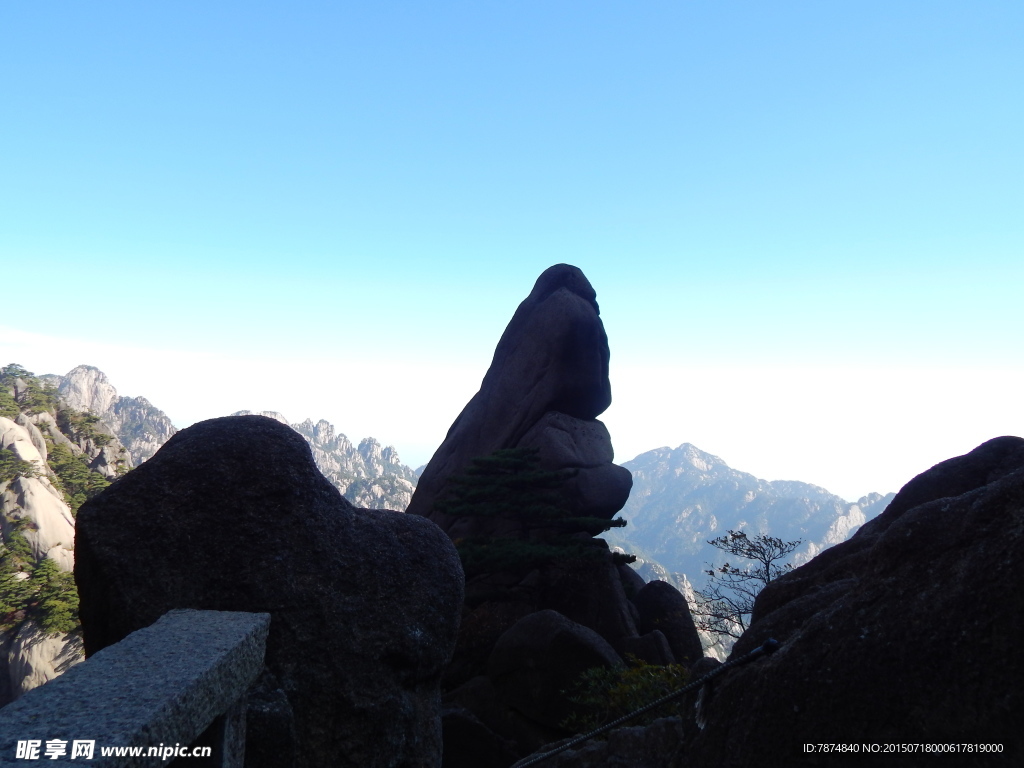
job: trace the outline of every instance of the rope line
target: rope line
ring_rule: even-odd
[[[772,654],[779,648],[779,642],[773,639],[768,639],[761,645],[739,658],[725,662],[697,680],[646,705],[632,712],[622,716],[590,732],[577,737],[556,749],[526,758],[515,763],[511,768],[526,768],[561,753],[612,729],[640,715],[650,711],[703,685],[710,680],[733,668],[753,661],[760,657]]]

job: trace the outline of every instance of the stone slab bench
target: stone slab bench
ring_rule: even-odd
[[[100,651],[53,680],[0,709],[0,767],[62,764],[108,768],[169,766],[175,757],[181,758],[177,765],[208,765],[226,768],[240,768],[244,758],[244,717],[246,692],[262,671],[270,614],[174,609],[149,626]],[[198,739],[212,748],[209,758],[186,757],[185,751]],[[141,755],[101,754],[104,748],[141,748]],[[75,748],[75,742],[94,742],[91,759],[84,754],[88,746]],[[48,752],[64,752],[51,759]]]

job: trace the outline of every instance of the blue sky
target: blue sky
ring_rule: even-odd
[[[1024,434],[1021,289],[1024,285],[1024,7],[1016,2],[678,2],[357,3],[132,3],[4,4],[0,9],[0,257],[5,311],[0,319],[0,357],[39,372],[63,372],[83,362],[103,368],[123,394],[144,394],[181,425],[241,408],[279,410],[291,419],[326,418],[355,439],[370,434],[395,445],[408,463],[424,463],[478,383],[504,326],[543,268],[562,261],[580,266],[595,285],[611,344],[614,403],[606,415],[620,461],[659,445],[691,442],[758,476],[812,481],[850,498],[871,490],[894,490],[916,472],[998,434]]]

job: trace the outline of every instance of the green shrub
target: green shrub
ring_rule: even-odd
[[[32,522],[27,518],[16,519],[7,517],[8,531],[5,538],[3,555],[4,561],[9,563],[16,570],[27,570],[35,564],[34,554],[30,545],[22,532],[27,527],[34,527]]]
[[[110,481],[100,473],[90,468],[84,456],[74,454],[66,445],[53,445],[49,452],[48,462],[57,477],[56,485],[63,493],[66,501],[75,515],[82,504],[110,485]]]
[[[0,417],[4,417],[14,420],[20,412],[20,408],[14,398],[8,390],[6,385],[0,383]]]
[[[0,564],[0,631],[7,631],[13,628],[23,616],[34,595],[30,580],[18,576],[19,571],[10,567],[5,562]]]
[[[35,569],[30,580],[36,592],[36,602],[29,614],[37,621],[43,632],[49,635],[55,635],[73,632],[80,627],[78,616],[79,599],[73,574],[59,569],[56,563],[48,558],[44,558]]]
[[[74,439],[86,438],[92,440],[97,446],[102,447],[108,445],[114,437],[96,428],[101,422],[100,417],[90,412],[81,412],[69,407],[63,406],[57,410],[57,423],[60,430]]]
[[[689,672],[682,663],[663,666],[649,664],[629,655],[629,666],[622,668],[595,667],[584,672],[573,689],[566,691],[570,701],[578,707],[577,711],[561,725],[569,731],[586,733],[642,707],[686,685],[689,681]],[[665,704],[629,722],[630,725],[646,725],[661,717],[686,714],[684,704],[677,700]]]
[[[31,414],[47,411],[52,412],[56,410],[58,403],[57,389],[42,382],[33,374],[20,365],[11,364],[0,368],[0,386],[19,410]],[[24,392],[16,400],[7,393],[7,388],[13,385],[16,379],[21,379],[26,385]],[[0,408],[8,412],[11,404],[0,396]],[[0,415],[8,416],[6,412],[0,412]]]
[[[45,634],[55,635],[73,632],[79,628],[78,610],[79,600],[73,574],[60,569],[53,560],[45,558],[32,568],[28,579],[18,574],[28,570],[33,561],[31,552],[23,535],[16,531],[9,534],[0,559],[0,630],[6,631],[12,629],[25,618],[34,619]]]
[[[6,449],[0,448],[0,483],[12,481],[19,477],[40,477],[40,471],[33,462],[20,459],[13,451]]]

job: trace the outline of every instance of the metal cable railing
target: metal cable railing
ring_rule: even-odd
[[[714,678],[736,667],[744,665],[761,657],[774,653],[781,646],[775,639],[768,639],[760,646],[742,656],[724,663],[695,681],[636,710],[620,717],[590,732],[577,737],[553,750],[527,757],[514,764],[511,768],[525,768],[539,763],[619,726],[640,715],[650,711],[689,692],[698,688]]]

